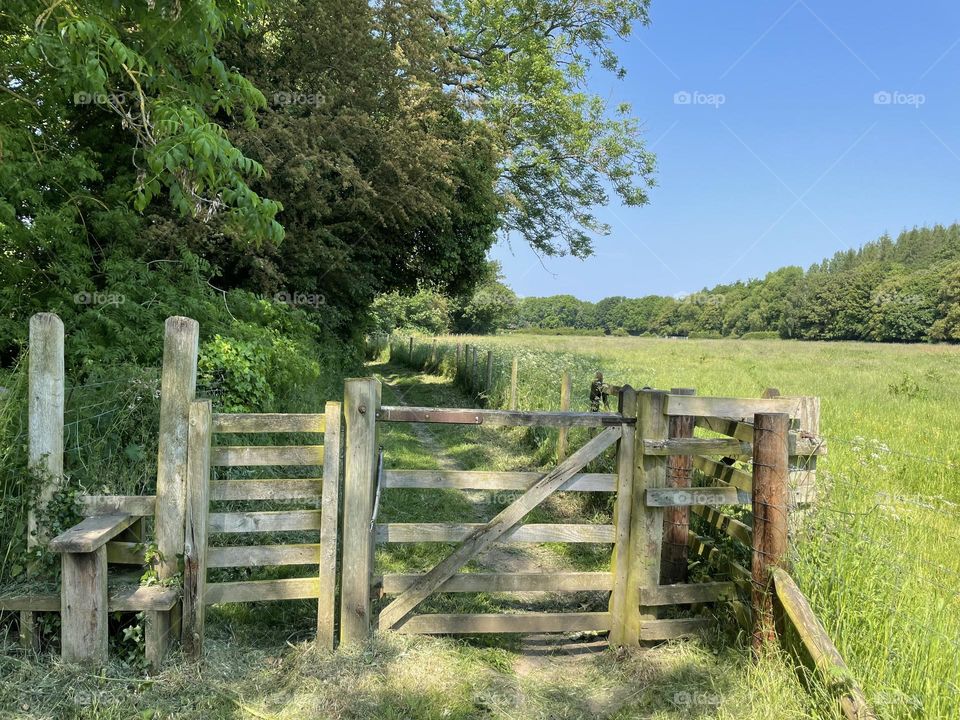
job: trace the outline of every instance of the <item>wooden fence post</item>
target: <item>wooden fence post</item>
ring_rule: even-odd
[[[321,507],[320,556],[319,570],[320,596],[318,600],[317,645],[328,650],[334,649],[334,635],[337,567],[338,522],[340,495],[341,408],[340,402],[327,402],[325,409],[324,454]]]
[[[209,495],[211,443],[212,433],[212,406],[210,400],[195,400],[190,404],[188,445],[189,449],[187,468],[187,498],[185,523],[184,562],[183,615],[181,642],[185,655],[192,660],[199,660],[203,653],[207,559]],[[158,661],[162,660],[164,640],[159,638]]]
[[[494,358],[492,350],[488,350],[487,353],[486,362],[485,393],[487,397],[487,403],[488,405],[493,386],[493,373],[494,367],[493,362]]]
[[[434,338],[432,342],[429,367],[433,371],[437,366],[437,340]]]
[[[414,338],[412,336],[409,338],[407,363],[411,368],[413,365],[413,358]]]
[[[38,507],[43,507],[51,498],[63,474],[64,376],[64,327],[59,317],[51,313],[40,313],[31,317],[29,331],[28,413],[28,467],[37,473],[43,482],[38,498]],[[28,514],[28,530],[27,545],[31,548],[47,539],[45,529],[37,527],[35,509],[31,507]]]
[[[789,416],[784,413],[757,413],[754,418],[752,498],[753,521],[752,588],[753,623],[753,648],[756,653],[765,643],[776,639],[776,631],[774,620],[771,581],[772,569],[782,564],[787,551],[788,454]]]
[[[455,359],[454,370],[453,377],[455,382],[460,372],[461,358],[462,348],[461,343],[457,343],[456,346]]]
[[[515,355],[512,361],[510,395],[510,410],[514,411],[518,409],[518,359]]]
[[[569,411],[570,407],[572,391],[572,386],[571,377],[569,371],[565,370],[562,375],[561,381],[560,406],[560,411]],[[566,458],[568,447],[568,427],[559,428],[557,444],[557,457],[558,461],[562,461]]]
[[[371,618],[370,588],[373,565],[374,539],[373,514],[377,489],[377,415],[380,406],[381,383],[373,377],[346,380],[344,399],[345,457],[343,516],[344,520],[341,592],[341,644],[364,642],[369,635]]]
[[[107,551],[105,544],[91,552],[61,552],[61,658],[67,663],[91,662],[98,665],[106,662],[108,649],[108,601],[107,578]]]
[[[195,396],[199,337],[199,324],[193,319],[177,316],[166,319],[165,328],[159,423],[157,492],[155,521],[155,530],[158,549],[161,555],[157,570],[160,580],[168,579],[178,574],[178,559],[183,553],[188,447],[189,407]]]
[[[470,380],[470,389],[471,393],[476,394],[478,371],[477,346],[472,346],[472,362]]]
[[[64,335],[63,323],[57,315],[50,313],[40,313],[31,317],[29,327],[28,410],[28,467],[42,482],[38,495],[38,506],[43,507],[51,498],[63,474],[63,435],[65,398]],[[39,637],[36,632],[35,615],[32,611],[24,610],[19,613],[20,644],[27,650],[39,650]],[[31,549],[48,539],[46,529],[38,527],[35,506],[28,509],[27,524],[27,548]],[[28,564],[28,571],[34,570]]]
[[[615,541],[611,565],[613,572],[613,584],[609,604],[611,624],[609,644],[616,647],[637,643],[638,639],[628,637],[628,627],[639,627],[639,598],[636,605],[630,605],[627,601],[632,547],[630,540],[631,518],[635,465],[635,424],[625,423],[621,426],[622,435],[617,448],[617,487],[614,516],[615,530]],[[619,390],[618,410],[624,418],[637,418],[637,393],[630,385],[625,385]]]
[[[689,507],[669,507],[664,509],[664,533],[661,575],[661,584],[685,583],[687,579],[688,535],[689,525]],[[670,456],[667,461],[667,487],[676,488],[690,488],[693,466],[693,456],[686,456]],[[696,418],[692,416],[674,416],[668,420],[668,434],[671,439],[693,438]],[[670,393],[674,395],[694,395],[696,390],[689,388],[673,388]]]
[[[644,440],[662,441],[668,439],[668,421],[664,413],[667,393],[655,390],[643,390],[638,393],[638,409],[637,430],[635,436],[635,469],[632,496],[630,543],[630,572],[628,576],[627,603],[630,608],[639,607],[639,611],[627,626],[627,639],[632,645],[641,641],[644,622],[657,620],[657,607],[640,607],[643,590],[659,586],[663,527],[663,508],[646,506],[646,493],[648,489],[664,487],[666,482],[667,456],[647,455],[644,450]]]

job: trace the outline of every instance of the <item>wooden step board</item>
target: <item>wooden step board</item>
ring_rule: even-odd
[[[154,586],[130,586],[110,590],[108,596],[108,611],[166,611],[173,608],[180,596],[179,588]],[[57,612],[61,611],[61,597],[59,593],[42,593],[0,596],[0,610],[14,611]]]

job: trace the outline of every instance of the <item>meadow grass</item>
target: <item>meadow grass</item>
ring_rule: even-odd
[[[960,718],[960,348],[948,346],[764,341],[552,337],[515,335],[499,337],[460,336],[440,339],[438,368],[451,375],[455,343],[467,343],[495,353],[494,385],[480,394],[491,406],[506,407],[512,358],[518,357],[520,409],[557,409],[559,402],[561,372],[568,369],[573,378],[573,409],[588,409],[587,390],[595,372],[604,371],[606,382],[659,388],[692,387],[701,395],[759,397],[764,388],[777,387],[783,395],[818,395],[822,402],[821,433],[829,443],[829,455],[819,464],[820,501],[791,547],[793,573],[883,718]],[[429,361],[429,344],[420,342],[411,360],[415,365]],[[405,340],[394,345],[401,357],[407,344]]]

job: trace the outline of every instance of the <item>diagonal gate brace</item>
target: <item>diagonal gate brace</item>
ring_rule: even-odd
[[[589,462],[621,438],[621,428],[615,427],[604,430],[535,483],[521,496],[463,542],[446,558],[419,579],[395,599],[379,614],[379,629],[393,629],[409,615],[415,608],[474,557],[509,532],[532,510],[553,493],[560,490]]]

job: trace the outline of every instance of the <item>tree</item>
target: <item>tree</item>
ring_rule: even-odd
[[[452,313],[454,331],[462,333],[472,333],[485,334],[509,327],[516,322],[518,311],[518,299],[514,291],[505,284],[499,262],[492,261],[487,263],[487,276],[474,290],[470,295],[457,298]]]

